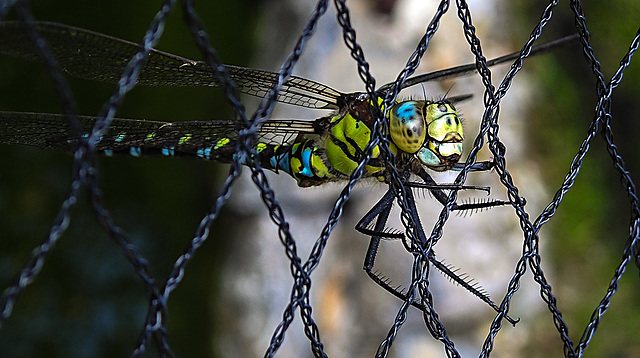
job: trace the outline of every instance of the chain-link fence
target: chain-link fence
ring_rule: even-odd
[[[60,331],[58,342],[64,342],[77,348],[72,351],[79,355],[121,354],[119,349],[109,352],[107,348],[100,352],[93,351],[97,345],[87,340],[81,331],[95,331],[103,342],[115,341],[114,346],[122,346],[122,336],[114,335],[113,317],[129,314],[129,337],[140,331],[133,355],[143,355],[146,351],[163,356],[172,356],[172,338],[181,334],[179,328],[171,329],[173,324],[177,327],[198,326],[194,331],[203,336],[184,338],[185,344],[177,350],[181,354],[194,354],[189,349],[189,340],[208,341],[217,334],[225,338],[223,331],[245,327],[270,332],[271,341],[261,343],[266,355],[287,354],[286,342],[295,339],[315,356],[323,356],[331,349],[332,341],[323,338],[323,332],[332,332],[331,321],[325,318],[319,327],[317,313],[322,310],[337,315],[349,315],[348,308],[331,311],[340,305],[340,296],[332,295],[331,282],[345,281],[339,274],[330,278],[323,286],[323,295],[313,298],[316,289],[315,270],[323,265],[341,265],[324,253],[343,214],[361,217],[365,212],[352,213],[347,204],[366,164],[371,160],[371,150],[378,144],[385,153],[384,121],[377,121],[384,128],[378,128],[364,152],[361,163],[349,182],[331,197],[331,208],[324,213],[324,222],[318,223],[317,230],[303,235],[291,234],[287,212],[279,205],[280,191],[294,190],[291,182],[275,191],[260,168],[243,168],[251,173],[251,181],[257,190],[244,188],[243,193],[250,190],[252,196],[260,197],[274,227],[279,243],[279,262],[273,262],[274,266],[282,266],[288,274],[289,289],[271,293],[285,299],[288,304],[269,307],[280,323],[271,320],[242,322],[230,314],[234,305],[242,306],[242,302],[217,301],[225,289],[211,287],[224,287],[212,273],[197,278],[206,282],[186,282],[199,270],[212,270],[210,261],[230,261],[225,255],[227,247],[240,244],[229,241],[227,234],[218,225],[222,222],[231,222],[235,229],[241,230],[252,218],[240,216],[236,213],[222,211],[239,177],[241,156],[232,164],[229,174],[216,188],[216,195],[210,197],[209,193],[196,193],[190,198],[174,198],[175,208],[154,198],[147,203],[130,202],[131,212],[110,213],[110,194],[98,184],[98,174],[101,182],[114,180],[117,184],[114,190],[129,192],[133,199],[137,196],[127,185],[133,178],[127,178],[122,162],[115,164],[101,164],[100,171],[96,167],[90,144],[80,146],[74,154],[71,178],[47,178],[46,182],[60,186],[52,191],[60,193],[66,185],[69,193],[63,198],[44,196],[41,191],[25,192],[20,193],[25,208],[39,208],[21,216],[22,208],[2,208],[3,212],[26,236],[43,235],[31,232],[30,220],[53,220],[45,240],[39,244],[32,240],[32,253],[4,250],[11,259],[4,259],[4,276],[15,278],[5,288],[2,303],[2,326],[3,346],[10,347],[12,342],[20,342],[21,326],[31,330],[41,330],[53,336]],[[612,98],[638,46],[640,36],[638,32],[627,34],[626,53],[621,52],[617,69],[605,72],[613,74],[609,80],[602,74],[597,52],[593,50],[589,33],[589,18],[578,1],[563,6],[571,16],[558,20],[553,16],[557,9],[556,2],[540,5],[537,9],[533,3],[528,11],[536,14],[537,23],[532,23],[532,30],[518,57],[501,81],[494,80],[480,45],[485,43],[476,34],[475,22],[481,21],[480,15],[474,15],[466,2],[459,1],[454,4],[443,1],[430,14],[428,23],[422,24],[424,35],[414,47],[415,51],[404,56],[409,59],[404,69],[398,68],[399,75],[385,98],[385,109],[390,107],[407,77],[414,73],[427,49],[432,50],[432,37],[437,33],[443,17],[457,18],[457,25],[463,28],[464,35],[474,57],[480,78],[484,86],[484,92],[480,97],[485,110],[483,114],[465,120],[477,122],[479,126],[473,147],[467,146],[468,163],[476,162],[480,148],[489,147],[494,165],[494,173],[499,179],[500,184],[491,184],[492,193],[499,193],[498,187],[504,187],[508,198],[512,202],[514,217],[522,233],[520,257],[509,261],[511,278],[502,277],[502,290],[490,290],[502,296],[495,300],[497,309],[483,325],[484,339],[477,349],[482,356],[493,353],[495,341],[499,333],[508,340],[521,341],[516,335],[519,326],[531,317],[517,311],[514,315],[513,300],[517,300],[520,287],[532,278],[525,274],[530,270],[540,296],[549,311],[540,314],[555,326],[554,334],[549,334],[551,324],[546,325],[547,343],[562,348],[566,356],[582,355],[598,335],[600,324],[604,325],[607,311],[616,308],[616,297],[622,296],[618,309],[625,312],[621,321],[616,320],[618,342],[613,342],[614,348],[597,348],[596,352],[626,356],[638,355],[639,349],[633,327],[638,323],[638,308],[633,299],[638,293],[618,294],[621,279],[633,276],[628,285],[638,287],[637,279],[633,272],[623,275],[631,260],[638,268],[637,237],[638,206],[633,180],[613,139],[616,117],[615,106]],[[582,46],[573,47],[574,52],[581,51],[584,55],[580,63],[571,65],[591,68],[591,86],[596,89],[598,100],[588,103],[577,103],[583,109],[591,110],[580,124],[587,133],[577,144],[569,155],[544,148],[528,154],[532,157],[550,155],[564,158],[564,178],[551,184],[557,193],[544,204],[539,214],[531,209],[531,198],[523,194],[527,189],[518,187],[519,180],[514,180],[509,169],[515,166],[509,160],[508,134],[501,131],[513,118],[499,117],[501,110],[509,104],[502,101],[524,63],[529,63],[528,55],[534,42],[540,37],[546,27],[555,23],[557,27],[567,29],[566,33],[578,32]],[[594,261],[598,260],[599,250],[605,249],[617,253],[618,261],[608,265],[586,265],[594,270],[606,270],[609,282],[590,282],[600,293],[601,298],[588,304],[586,310],[578,311],[564,307],[562,301],[554,295],[557,285],[562,286],[564,282],[548,279],[546,263],[555,259],[540,248],[544,225],[551,221],[564,204],[563,200],[573,192],[584,174],[583,164],[596,140],[598,131],[602,133],[603,146],[609,154],[612,164],[605,171],[617,173],[631,210],[622,211],[628,213],[622,225],[629,225],[624,234],[626,241],[614,236],[621,232],[619,228],[603,231],[611,233],[611,245],[603,248],[601,242],[590,251]],[[362,317],[361,328],[365,332],[370,325],[369,320],[382,320],[388,329],[386,335],[377,335],[378,348],[365,347],[356,352],[388,356],[403,335],[416,334],[407,332],[407,324],[413,332],[419,327],[408,322],[422,314],[422,328],[417,336],[421,340],[433,339],[448,356],[471,355],[456,339],[457,325],[465,325],[466,320],[459,320],[452,328],[447,321],[446,310],[464,310],[463,306],[445,305],[452,298],[438,296],[438,287],[434,287],[433,263],[430,259],[434,247],[441,247],[443,232],[453,230],[450,217],[451,210],[461,192],[455,190],[447,191],[447,204],[437,210],[432,222],[419,217],[415,203],[423,200],[437,202],[429,198],[415,197],[403,178],[406,173],[398,173],[389,167],[388,188],[401,212],[399,216],[404,227],[401,231],[406,235],[405,248],[411,253],[402,257],[408,259],[410,271],[406,272],[406,286],[401,291],[406,294],[404,301],[388,301],[394,304],[393,315],[382,318],[374,305],[370,317]],[[215,70],[217,81],[222,83],[227,104],[216,103],[210,110],[218,111],[221,106],[232,107],[234,117],[239,119],[246,128],[239,136],[238,152],[250,153],[252,137],[272,112],[278,94],[300,56],[325,42],[313,43],[319,20],[339,24],[340,32],[333,33],[334,37],[342,37],[365,90],[374,99],[377,95],[377,86],[369,69],[376,69],[367,62],[367,53],[359,44],[359,29],[352,21],[352,12],[344,2],[336,1],[332,4],[320,1],[309,14],[307,22],[301,25],[298,40],[281,68],[278,79],[255,112],[246,112],[242,103],[234,93],[235,86],[222,65],[207,36],[215,36],[214,31],[204,31],[192,3],[185,0],[179,4],[186,24],[199,50],[199,55],[194,54],[191,58],[203,58],[207,65]],[[165,1],[147,30],[138,55],[133,57],[114,90],[105,96],[109,98],[100,112],[99,126],[108,126],[115,114],[135,93],[128,94],[135,84],[147,53],[154,47],[162,34],[165,24],[176,4],[172,1]],[[21,1],[1,1],[0,6],[0,19],[10,16],[33,25],[25,27],[25,31],[34,43],[38,43],[38,50],[43,59],[43,66],[54,84],[52,93],[57,93],[65,115],[72,119],[77,111],[74,97],[83,95],[73,90],[55,65],[55,60],[33,26],[34,17],[26,3]],[[542,99],[535,105],[543,107],[538,113],[546,120],[536,131],[538,136],[551,137],[557,141],[569,140],[564,134],[555,132],[567,117],[555,117],[562,112],[551,108]],[[166,215],[165,220],[175,222],[175,232],[167,233],[155,232],[137,233],[125,228],[137,227],[134,223],[155,215]],[[75,221],[91,220],[90,216],[74,208],[85,201],[90,204],[80,207],[99,219],[90,230],[78,234],[85,239],[66,243],[64,238],[73,233]],[[77,331],[56,330],[56,316],[38,315],[44,310],[63,310],[59,317],[92,317],[76,323]],[[215,300],[214,304],[202,301],[190,305],[174,297],[182,294],[180,288],[184,286],[208,292],[194,292],[191,297],[202,296]],[[177,252],[175,245],[187,245],[183,252],[172,257],[149,257],[147,247],[161,245],[165,252]],[[546,355],[550,349],[543,346],[522,347],[518,344],[518,350],[507,353],[496,351],[496,354],[517,354]],[[590,203],[597,208],[581,207],[571,208],[576,211],[592,209],[596,215],[613,208],[607,196]],[[34,343],[32,347],[12,347],[13,354],[26,353],[30,355],[40,352],[46,354],[47,344]],[[48,270],[49,264],[68,255],[79,259],[76,265]],[[564,238],[579,246],[575,241],[593,234],[594,229],[587,225],[580,231],[570,232],[573,238]],[[195,232],[190,242],[161,242],[157,238],[168,236],[183,237],[185,232]],[[486,212],[460,218],[456,225],[465,226],[465,220],[480,217],[484,220],[491,220],[493,211],[502,209],[493,209]],[[56,301],[40,300],[39,296],[58,296],[63,289],[79,292]],[[452,177],[452,182],[458,186],[464,184],[470,167],[468,166]],[[142,178],[147,181],[150,192],[170,192],[171,188],[154,186],[153,178]],[[203,164],[196,164],[193,175],[201,182],[208,177],[199,171],[208,171]],[[120,270],[131,272],[132,267],[137,279],[121,280],[115,277]],[[514,329],[503,327],[507,316],[523,319]],[[224,341],[218,341],[216,351],[243,351],[226,345]],[[184,210],[193,217],[191,221],[179,223],[181,216],[174,212]],[[567,321],[561,313],[568,309],[576,315],[582,312],[582,316]],[[582,226],[569,216],[560,225],[576,227]],[[112,177],[104,177],[109,165],[120,166]],[[101,267],[85,276],[77,273],[87,267]],[[61,165],[68,165],[68,160],[62,156],[51,159]],[[38,165],[39,152],[32,152],[31,159],[34,167]],[[256,295],[255,286],[244,287],[247,296]],[[58,214],[47,217],[45,208],[53,206]],[[146,165],[133,158],[127,165],[135,166]],[[112,245],[106,240],[93,240],[109,236],[118,245]],[[469,235],[468,239],[475,233],[467,229],[456,236]],[[263,294],[253,304],[271,300]],[[606,16],[614,22],[618,15],[613,11]],[[320,202],[320,198],[314,198],[305,206],[314,208],[314,200]],[[402,351],[395,354],[401,356],[411,356],[412,352]],[[99,302],[98,308],[88,303],[92,298]],[[161,207],[158,211],[145,209],[146,206]],[[253,236],[251,230],[244,230],[243,236]],[[360,280],[366,280],[366,275],[353,275]],[[417,304],[422,308],[422,313],[410,305]],[[374,111],[381,119],[387,113]],[[109,296],[117,296],[115,301],[104,300]],[[458,294],[472,296],[459,289]],[[140,287],[146,295],[141,300]],[[630,7],[629,14],[639,10]],[[247,10],[248,16],[253,16],[253,10]],[[221,35],[215,43],[224,42]],[[25,318],[35,322],[19,322]],[[194,203],[195,208],[183,209]],[[306,252],[298,247],[307,245]],[[7,43],[8,39],[0,39],[0,43]],[[161,175],[171,175],[165,169]],[[212,306],[219,306],[217,311],[211,310]],[[301,20],[297,18],[286,21],[296,22]],[[331,13],[327,13],[329,6],[333,6]],[[3,241],[10,241],[3,233]],[[212,271],[225,269],[217,266]],[[21,77],[21,81],[27,81],[28,77]],[[64,343],[47,343],[56,346]],[[207,215],[197,215],[205,210]],[[52,305],[42,306],[43,301]],[[354,261],[361,262],[360,255]],[[467,272],[473,278],[475,272]],[[564,98],[555,98],[561,103]],[[25,171],[24,176],[33,175]],[[586,196],[597,196],[587,192]],[[358,293],[350,292],[357,298]],[[590,126],[585,119],[590,118]],[[601,184],[608,187],[612,184]],[[341,284],[350,287],[349,283]]]

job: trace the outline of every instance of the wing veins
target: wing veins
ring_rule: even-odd
[[[404,89],[418,84],[437,80],[439,81],[467,76],[477,72],[476,63],[471,63],[434,71],[429,73],[410,77],[404,82],[402,89]],[[532,47],[529,56],[536,55],[550,50],[567,42],[577,39],[579,35],[575,34]],[[490,67],[512,61],[520,57],[520,51],[519,51],[488,60],[486,64]],[[386,84],[379,88],[379,93],[386,93],[394,83],[392,82]]]
[[[124,149],[132,147],[157,148],[176,146],[181,138],[190,137],[190,141],[185,144],[194,147],[206,147],[223,138],[236,139],[238,134],[239,123],[233,120],[190,121],[178,122],[169,122],[132,119],[114,118],[102,141],[109,148],[99,144],[97,149]],[[44,148],[55,148],[68,150],[71,143],[79,138],[72,134],[68,119],[64,115],[58,114],[15,112],[8,112],[0,111],[0,143],[29,145]],[[259,142],[270,144],[285,144],[301,133],[310,134],[316,134],[312,122],[300,120],[272,120],[266,122],[257,132],[256,136]],[[84,116],[77,116],[80,123],[83,134],[90,133],[96,121],[96,117]],[[122,136],[122,141],[115,140]]]
[[[126,66],[133,56],[140,48],[139,44],[95,32],[60,24],[39,21],[36,25],[37,32],[47,41],[54,56],[64,71],[75,77],[111,83],[119,81]],[[196,61],[161,51],[152,49],[139,75],[137,84],[143,86],[161,86],[194,87],[203,86],[220,87],[220,83],[211,68],[202,61]],[[277,99],[281,102],[312,108],[338,109],[337,99],[343,94],[321,83],[294,76],[287,80]],[[22,27],[22,22],[11,22],[0,23],[0,53],[38,62],[38,55]],[[239,92],[260,97],[266,95],[277,79],[278,73],[235,66],[226,66],[230,76],[236,83]]]

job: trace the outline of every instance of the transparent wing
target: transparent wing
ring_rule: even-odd
[[[119,80],[128,62],[140,48],[139,44],[82,29],[56,23],[38,22],[34,25],[38,32],[47,42],[60,67],[70,75],[81,78],[114,83]],[[216,78],[212,69],[203,62],[189,59],[152,49],[139,75],[137,85],[148,86],[187,86],[191,87],[204,86],[220,87],[220,83]],[[293,75],[284,85],[278,97],[278,101],[289,104],[318,109],[338,109],[338,100],[342,93],[320,83]],[[1,22],[0,27],[0,53],[30,60],[38,61],[38,56],[24,29],[24,24],[20,22]],[[274,84],[278,73],[235,66],[226,66],[228,73],[236,84],[239,92],[263,98]]]
[[[40,35],[47,41],[59,65],[69,74],[76,77],[114,83],[119,80],[128,62],[140,47],[138,44],[106,35],[66,25],[38,21],[35,26]],[[152,49],[138,78],[138,85],[147,86],[206,86],[219,87],[220,83],[215,77],[213,70],[203,62],[192,60],[164,52]],[[292,76],[284,85],[276,100],[284,103],[316,109],[339,109],[343,93],[325,85],[302,77]],[[226,65],[227,71],[236,84],[239,92],[263,98],[272,87],[278,75],[273,72],[236,66]],[[38,61],[38,56],[23,28],[24,24],[17,22],[1,22],[0,27],[0,53],[30,60]],[[406,80],[402,88],[410,87],[420,83],[469,75],[476,72],[476,65],[472,63],[412,77]],[[530,55],[535,55],[578,38],[576,34],[533,47]],[[492,66],[512,61],[520,56],[519,51],[487,61],[488,65]],[[389,89],[392,83],[381,86],[378,92],[383,94]]]
[[[97,150],[121,150],[133,147],[161,149],[176,146],[179,142],[181,147],[198,149],[210,146],[222,138],[236,139],[239,129],[236,121],[226,120],[170,122],[115,118],[98,145]],[[69,151],[78,138],[72,131],[68,120],[64,115],[54,114],[15,112],[0,112],[0,143],[28,145],[43,148],[52,148]],[[300,120],[274,120],[266,122],[257,134],[259,142],[270,144],[289,144],[301,133],[315,134],[312,123]],[[78,116],[81,127],[82,134],[89,134],[95,122],[95,117]],[[186,137],[190,139],[186,142],[181,141]]]
[[[435,71],[425,74],[414,76],[407,79],[402,86],[403,89],[422,83],[433,81],[440,81],[460,77],[467,76],[477,72],[476,63],[469,63],[471,64],[462,65]],[[578,34],[574,34],[536,46],[532,47],[531,51],[529,56],[537,55],[550,50],[556,47],[579,38]],[[520,56],[520,51],[501,56],[487,61],[489,67],[513,61]],[[378,93],[386,93],[394,82],[391,82],[380,87]]]

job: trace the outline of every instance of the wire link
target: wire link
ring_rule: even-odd
[[[596,80],[596,90],[599,97],[593,119],[561,185],[548,205],[533,221],[507,168],[506,147],[499,137],[498,115],[501,101],[546,26],[551,20],[558,1],[549,1],[517,58],[497,88],[493,85],[492,76],[471,18],[471,12],[465,0],[456,0],[455,7],[485,90],[483,98],[485,108],[479,132],[464,166],[454,183],[462,186],[486,140],[494,158],[495,170],[507,191],[523,233],[522,252],[482,347],[481,357],[489,356],[521,280],[529,266],[563,343],[565,357],[580,357],[588,347],[629,263],[640,266],[639,235],[640,206],[634,183],[614,142],[611,124],[611,97],[640,45],[640,30],[635,35],[615,74],[607,83],[589,40],[590,35],[580,1],[574,0],[570,3],[583,52]],[[19,295],[38,275],[49,253],[66,230],[71,219],[70,211],[83,187],[87,189],[95,213],[105,230],[118,245],[138,276],[149,296],[149,305],[145,323],[132,356],[143,355],[152,338],[161,357],[173,357],[166,332],[167,300],[186,275],[186,266],[209,235],[210,227],[227,201],[244,160],[255,158],[254,145],[259,129],[269,117],[307,42],[313,35],[319,20],[327,11],[329,1],[318,1],[296,44],[255,113],[248,118],[242,103],[234,94],[236,85],[211,46],[191,0],[180,1],[185,20],[207,65],[212,68],[235,114],[245,124],[238,134],[236,159],[209,213],[202,218],[192,240],[175,262],[163,286],[152,276],[146,260],[114,220],[102,202],[102,195],[97,185],[98,172],[92,164],[93,152],[98,138],[106,132],[123,98],[136,82],[145,58],[160,38],[165,22],[175,5],[175,1],[165,0],[149,27],[139,50],[127,65],[88,140],[79,145],[74,154],[74,170],[69,192],[62,204],[46,239],[32,251],[31,256],[13,284],[5,290],[0,303],[0,324],[9,317]],[[629,235],[622,258],[612,277],[605,294],[595,309],[577,345],[569,338],[569,326],[563,319],[555,297],[542,269],[538,234],[542,226],[550,220],[577,179],[579,170],[599,129],[614,167],[618,171],[631,208]],[[275,225],[289,263],[293,280],[289,303],[283,311],[281,320],[274,330],[264,357],[273,357],[284,342],[286,332],[299,311],[314,357],[326,357],[319,329],[313,318],[310,300],[311,273],[319,264],[332,231],[338,222],[353,188],[362,175],[375,147],[379,147],[385,160],[393,157],[383,134],[387,131],[384,119],[406,80],[415,72],[444,14],[449,10],[450,1],[441,1],[422,38],[394,83],[386,91],[382,108],[378,104],[375,83],[351,22],[349,9],[344,0],[334,0],[338,22],[342,29],[344,42],[357,66],[357,71],[372,101],[372,116],[377,119],[371,140],[364,151],[364,158],[337,199],[326,223],[306,260],[300,257],[288,223],[259,163],[253,162],[250,174]],[[448,357],[461,356],[439,318],[429,286],[430,253],[442,236],[458,192],[452,189],[431,233],[425,232],[418,216],[412,191],[404,185],[408,174],[389,166],[390,187],[401,210],[401,220],[405,227],[406,247],[414,257],[411,283],[386,336],[377,349],[376,357],[387,357],[392,346],[407,318],[409,307],[416,301],[422,305],[425,326],[433,338],[441,342]],[[31,15],[24,1],[2,1],[0,17],[13,7],[27,25],[26,29],[44,61],[46,71],[53,80],[68,118],[76,118],[72,94],[45,43],[35,32]]]

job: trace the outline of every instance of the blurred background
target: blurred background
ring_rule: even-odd
[[[289,300],[292,282],[288,261],[257,190],[246,175],[234,188],[231,200],[215,223],[209,238],[188,265],[184,281],[169,299],[168,341],[177,356],[222,357],[262,356]],[[143,288],[122,254],[97,221],[88,203],[81,200],[72,211],[71,225],[49,257],[38,279],[21,294],[12,314],[0,331],[0,352],[7,357],[39,356],[106,357],[129,355],[141,330],[148,304]],[[526,200],[528,212],[534,219],[549,202],[565,176],[592,119],[597,98],[593,77],[576,43],[528,60],[501,105],[500,135],[507,147],[508,168]],[[620,260],[628,232],[630,207],[600,137],[595,139],[574,188],[567,195],[554,219],[541,230],[542,264],[574,341],[578,341]],[[200,221],[213,204],[229,166],[206,161],[118,157],[99,160],[100,184],[107,207],[149,262],[157,281],[163,282],[176,259],[188,245]],[[387,190],[381,183],[359,183],[313,277],[311,304],[327,354],[333,357],[373,357],[395,316],[401,302],[375,285],[361,269],[368,240],[353,227]],[[43,240],[69,188],[72,159],[69,154],[32,148],[0,145],[0,285],[6,289],[27,260],[32,249]],[[196,8],[221,59],[226,63],[277,71],[296,41],[314,5],[313,1],[240,0],[199,2]],[[495,300],[500,302],[521,252],[522,232],[511,207],[451,218],[436,249],[439,258],[472,276]],[[437,1],[400,0],[392,1],[350,0],[351,19],[378,85],[393,81],[420,39],[437,6]],[[36,19],[67,24],[138,42],[158,8],[158,2],[113,0],[108,3],[41,0],[31,6]],[[207,88],[136,88],[124,98],[118,117],[173,121],[230,118],[231,112],[220,90]],[[561,356],[562,344],[536,284],[526,274],[509,313],[523,320],[515,327],[502,327],[493,356]],[[491,58],[519,50],[547,4],[542,1],[493,1],[469,1],[485,56]],[[463,356],[478,355],[495,313],[478,299],[433,270],[431,284],[438,313]],[[346,92],[364,89],[331,9],[323,18],[294,72]],[[332,184],[320,188],[300,189],[290,176],[268,175],[304,259],[318,237],[343,184]],[[587,356],[639,357],[640,294],[637,268],[631,267],[590,345]],[[630,0],[609,4],[590,3],[584,7],[595,53],[608,79],[617,68],[639,26],[640,4]],[[60,113],[61,109],[50,81],[38,64],[0,56],[0,110]],[[637,147],[640,76],[636,58],[614,95],[612,114],[617,143],[634,180],[640,171]],[[422,73],[473,61],[454,8],[448,11],[418,72]],[[477,132],[483,109],[481,79],[474,77],[416,87],[401,96],[419,98],[472,93],[473,99],[460,104],[469,149]],[[442,346],[429,336],[418,310],[412,310],[391,351],[393,357],[442,356]],[[399,242],[383,242],[375,267],[395,284],[406,285],[412,259]],[[168,22],[158,49],[197,60],[201,59],[178,7]],[[96,114],[113,90],[112,85],[69,78],[81,114]],[[565,4],[557,10],[542,39],[546,42],[575,32],[573,15]],[[298,318],[278,355],[286,357],[312,356]],[[329,114],[279,104],[272,118],[312,119]],[[494,173],[473,173],[467,183],[492,187],[492,197],[503,199],[507,196]],[[442,207],[428,195],[420,198],[422,223],[429,232]],[[507,69],[503,66],[492,70],[497,85]],[[453,181],[455,173],[436,175],[438,182]],[[464,192],[459,199],[484,198],[483,194]],[[258,101],[244,97],[249,114]],[[402,228],[394,211],[390,227]],[[486,148],[478,159],[491,159]]]

